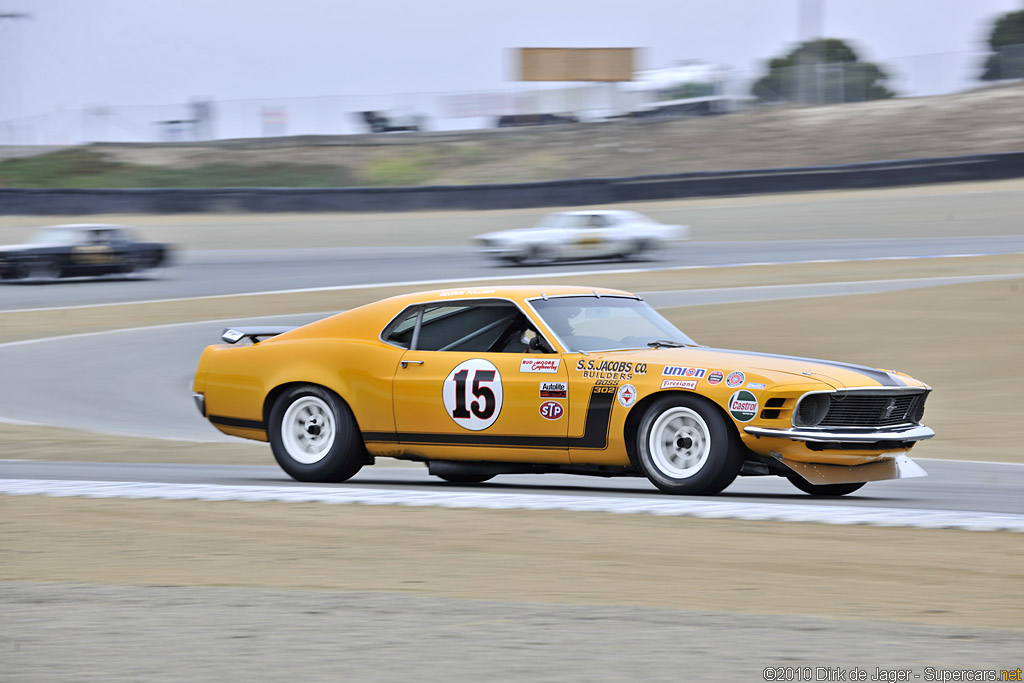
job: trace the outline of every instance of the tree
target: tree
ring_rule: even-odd
[[[803,42],[785,56],[768,61],[768,73],[756,81],[752,88],[752,94],[762,101],[782,101],[810,103],[847,102],[891,98],[895,94],[884,85],[888,78],[886,72],[875,63],[861,61],[855,50],[843,40],[829,38]]]
[[[981,78],[985,80],[997,80],[1011,78],[1024,78],[1024,10],[1010,12],[997,19],[993,27],[988,40],[988,44],[994,54],[989,55],[986,60]]]

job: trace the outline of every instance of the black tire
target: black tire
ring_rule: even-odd
[[[298,385],[283,392],[274,403],[269,415],[268,434],[274,457],[283,470],[296,480],[308,482],[340,482],[348,479],[358,472],[368,459],[357,425],[349,408],[336,394],[322,387],[314,385]]]
[[[637,459],[642,471],[655,486],[666,493],[685,495],[716,495],[727,487],[737,476],[743,460],[734,428],[714,405],[707,400],[697,396],[681,394],[662,397],[649,406],[639,426],[636,445]]]
[[[831,484],[820,485],[812,484],[797,476],[793,476],[788,478],[791,483],[797,488],[806,493],[814,496],[833,497],[837,497],[849,494],[858,490],[864,486],[866,482]]]
[[[482,483],[494,478],[495,474],[484,474],[472,472],[446,472],[443,474],[434,474],[444,481],[459,484],[473,484]]]
[[[644,253],[648,248],[648,243],[642,240],[631,245],[622,253],[621,258],[627,261],[637,260],[641,259]]]

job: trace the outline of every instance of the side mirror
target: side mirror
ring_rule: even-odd
[[[528,347],[530,352],[534,352],[539,351],[545,353],[553,353],[554,349],[539,335],[536,335],[529,340]]]

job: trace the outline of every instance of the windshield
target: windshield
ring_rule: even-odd
[[[535,228],[564,228],[577,226],[581,221],[581,217],[574,214],[560,214],[559,213],[546,215],[538,224]]]
[[[56,229],[51,228],[38,231],[32,234],[26,243],[29,244],[66,244],[73,243],[78,241],[75,231],[68,229]]]
[[[559,337],[570,352],[626,349],[643,349],[653,345],[664,346],[681,345],[696,346],[695,342],[644,302],[630,298],[602,296],[573,296],[530,301],[532,305],[544,321]]]

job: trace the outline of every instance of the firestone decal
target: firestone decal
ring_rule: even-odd
[[[557,373],[560,367],[560,359],[556,358],[525,358],[521,360],[520,373]]]
[[[564,409],[562,405],[554,401],[546,401],[540,405],[540,412],[541,416],[548,420],[558,420],[564,415]]]
[[[497,419],[502,407],[503,399],[502,379],[498,370],[494,364],[484,359],[470,359],[458,364],[449,374],[442,384],[442,399],[447,413],[456,424],[465,429],[472,431],[479,431],[490,427]]]
[[[727,387],[734,388],[741,386],[745,380],[745,374],[740,371],[732,371],[726,378]]]
[[[664,379],[661,385],[661,389],[676,388],[694,390],[697,388],[698,380],[682,380]]]
[[[619,388],[617,395],[619,403],[624,407],[628,408],[635,404],[637,397],[637,392],[635,387],[629,383]]]
[[[723,381],[724,377],[723,371],[715,370],[708,374],[706,380],[709,385],[717,385]]]
[[[750,391],[744,390],[739,390],[730,397],[728,404],[728,408],[731,415],[737,420],[741,422],[748,422],[754,419],[757,414],[759,407],[758,399]]]
[[[694,377],[698,379],[704,377],[707,371],[705,368],[700,368],[673,366],[666,366],[663,370],[663,376],[671,376]]]
[[[544,399],[563,399],[567,398],[568,390],[568,385],[564,382],[541,382],[539,396]]]

